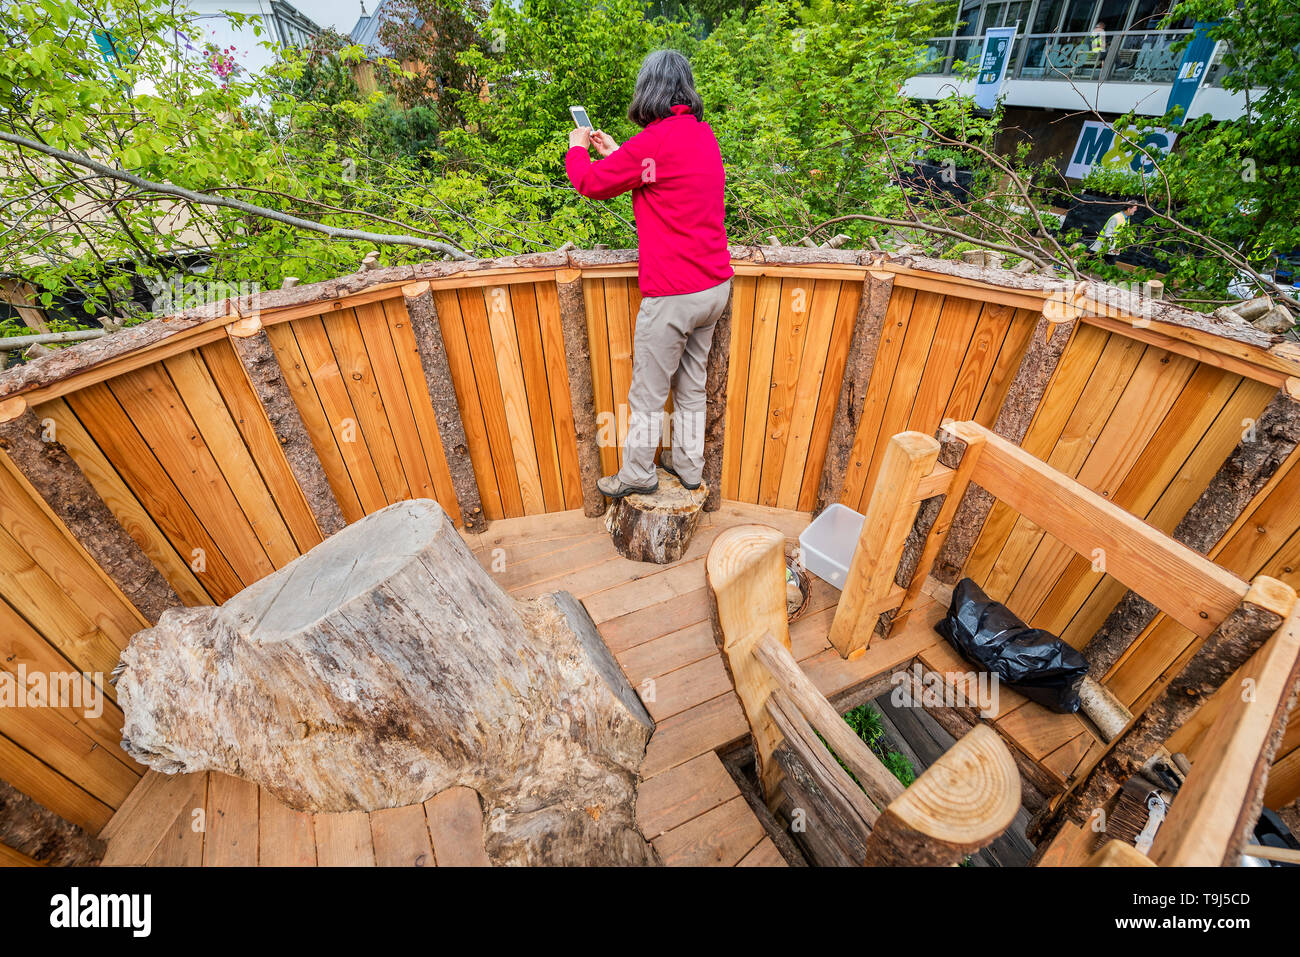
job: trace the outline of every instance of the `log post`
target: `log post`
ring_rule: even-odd
[[[760,525],[739,525],[726,530],[716,538],[706,558],[706,574],[712,597],[717,634],[737,693],[753,733],[759,781],[770,809],[776,807],[781,774],[772,754],[784,739],[766,709],[767,698],[777,686],[769,671],[755,658],[754,648],[768,634],[788,650],[790,643],[786,614],[784,536],[778,529]]]
[[[594,390],[592,378],[590,345],[581,273],[575,270],[564,280],[557,272],[557,286],[568,383],[575,429],[584,514],[591,518],[605,514],[606,503],[596,484],[601,476]]]
[[[25,409],[20,415],[0,424],[0,448],[11,463],[124,595],[149,622],[156,622],[165,609],[183,604],[176,592],[119,522],[76,463],[60,443],[52,419],[42,423],[30,409]]]
[[[956,427],[945,426],[944,431],[951,440],[949,447],[957,446],[952,453],[957,460],[950,484],[934,522],[929,528],[919,557],[907,583],[904,599],[890,622],[889,636],[893,636],[918,602],[923,586],[942,550],[961,502],[970,484],[972,474],[985,443],[983,435],[977,432],[960,433]]]
[[[1008,828],[1020,807],[1020,781],[1012,756],[996,731],[980,724],[961,738],[885,809],[876,822],[867,843],[866,865],[941,866],[957,864],[967,855],[987,846]]]
[[[1076,320],[1057,321],[1044,315],[1040,317],[991,431],[1017,445],[1021,443],[1074,330]],[[947,584],[955,584],[977,541],[994,502],[994,498],[977,486],[969,488],[956,512],[934,570],[935,577]]]
[[[441,506],[431,500],[399,502],[364,517],[218,607],[172,609],[157,626],[134,635],[117,670],[124,751],[162,772],[216,771],[253,781],[293,810],[320,812],[367,811],[418,804],[454,786],[469,787],[483,797],[486,852],[496,864],[636,864],[652,862],[653,852],[634,824],[637,774],[653,724],[580,604],[562,594],[515,601],[481,567]]]
[[[458,404],[436,305],[428,282],[418,282],[401,287],[407,312],[417,344],[441,442],[448,465],[463,524],[466,529],[478,532],[486,528],[487,522]]]
[[[1290,586],[1266,576],[1257,576],[1242,601],[1203,642],[1184,668],[1128,727],[1109,743],[1099,762],[1069,790],[1055,809],[1033,828],[1038,844],[1054,838],[1066,821],[1085,825],[1099,809],[1104,809],[1121,786],[1149,760],[1176,729],[1238,669],[1244,664],[1291,614],[1296,602],[1296,593]]]
[[[1237,866],[1262,809],[1269,770],[1279,747],[1300,688],[1300,606],[1236,675],[1243,688],[1250,687],[1252,697],[1234,693],[1208,732],[1202,748],[1155,839],[1150,858],[1162,866]]]
[[[252,336],[231,336],[229,340],[275,434],[291,471],[304,496],[322,534],[327,537],[336,533],[345,526],[346,521],[276,358],[265,329],[259,328]]]
[[[658,473],[659,487],[654,493],[643,495],[636,494],[617,499],[606,513],[605,524],[615,548],[623,557],[634,561],[670,564],[679,560],[685,553],[701,517],[709,491],[707,484],[691,491],[685,488],[676,477],[660,469]]]
[[[816,511],[820,512],[840,499],[870,377],[878,349],[893,288],[894,275],[888,272],[870,271],[864,279],[858,312],[855,319],[823,468],[819,483]]]
[[[704,511],[716,511],[721,505],[722,472],[725,441],[728,383],[734,287],[722,314],[716,323],[706,369],[706,409],[703,484],[709,491],[704,504]]]
[[[843,658],[857,657],[864,653],[877,626],[880,604],[894,588],[894,579],[907,537],[919,508],[918,491],[922,480],[936,463],[940,446],[934,437],[917,432],[903,432],[892,437],[884,452],[879,473],[829,635],[830,641]]]

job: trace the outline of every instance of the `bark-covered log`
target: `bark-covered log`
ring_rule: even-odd
[[[584,514],[591,518],[605,513],[606,504],[596,484],[601,476],[589,339],[581,277],[557,283],[569,391],[576,438]]]
[[[79,827],[65,820],[20,792],[5,781],[0,780],[0,843],[19,851],[40,862],[52,866],[91,866],[100,863],[105,850],[105,844]]]
[[[656,492],[648,495],[631,495],[615,500],[606,515],[606,526],[616,550],[624,557],[636,561],[668,564],[679,560],[685,552],[702,515],[709,488],[706,484],[694,490],[685,489],[674,475],[658,469],[659,486]]]
[[[230,338],[235,351],[249,378],[284,453],[289,466],[323,535],[330,536],[342,529],[346,523],[340,507],[293,398],[265,331],[260,330],[251,337]]]
[[[704,505],[705,511],[716,511],[721,505],[721,484],[726,422],[728,377],[732,328],[732,311],[733,294],[716,324],[707,363],[706,380],[706,410],[703,482],[709,492]]]
[[[476,476],[468,447],[468,442],[459,408],[438,314],[430,287],[426,284],[412,284],[403,288],[406,308],[416,340],[442,446],[448,466],[461,515],[462,525],[468,530],[481,531],[488,525]]]
[[[165,609],[183,604],[175,591],[118,521],[76,463],[59,442],[57,431],[48,431],[32,411],[28,410],[16,418],[0,424],[0,448],[101,568],[109,575],[128,600],[151,622],[156,622]]]
[[[1022,442],[1073,331],[1074,321],[1053,323],[1040,316],[1028,347],[1009,388],[992,430],[998,435],[1017,445]],[[947,584],[955,584],[980,534],[994,503],[994,498],[982,488],[971,485],[957,511],[934,570],[934,577]]]
[[[871,372],[879,345],[885,317],[892,294],[893,276],[882,278],[869,274],[864,281],[847,357],[818,491],[817,512],[840,500]]]
[[[142,763],[168,773],[213,770],[254,781],[291,808],[310,811],[372,810],[419,803],[451,786],[469,786],[484,798],[486,850],[496,863],[647,863],[653,854],[633,823],[636,774],[653,725],[606,648],[574,602],[553,595],[515,603],[480,567],[439,504],[419,499],[389,506],[349,526],[291,564],[244,590],[222,606],[168,611],[159,625],[136,635],[122,656],[117,692],[125,715],[122,748]]]

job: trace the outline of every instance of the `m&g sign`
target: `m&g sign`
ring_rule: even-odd
[[[1143,175],[1155,169],[1153,159],[1167,155],[1174,144],[1177,133],[1163,129],[1138,130],[1131,126],[1119,131],[1102,121],[1085,121],[1064,175],[1071,178],[1082,178],[1095,168],[1121,170]]]

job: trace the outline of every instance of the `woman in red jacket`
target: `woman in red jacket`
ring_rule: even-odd
[[[570,133],[566,172],[579,194],[605,200],[632,190],[639,248],[639,284],[643,297],[636,324],[627,434],[620,472],[600,479],[597,487],[610,498],[655,491],[659,485],[653,458],[661,434],[663,409],[670,390],[673,396],[672,447],[661,455],[660,466],[693,490],[702,482],[705,414],[705,370],[715,325],[729,302],[732,272],[724,224],[724,172],[719,147],[711,128],[702,121],[703,109],[688,60],[677,51],[661,50],[648,55],[640,69],[628,117],[644,129],[621,146],[604,133],[580,127]],[[603,157],[593,164],[587,151],[590,144]]]

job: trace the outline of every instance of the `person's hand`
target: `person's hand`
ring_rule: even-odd
[[[610,136],[602,130],[595,130],[591,136],[591,141],[597,152],[602,158],[607,157],[619,148],[619,144]]]
[[[569,136],[569,148],[580,147],[584,149],[588,149],[591,143],[591,136],[592,130],[587,127],[579,127],[570,131]]]

